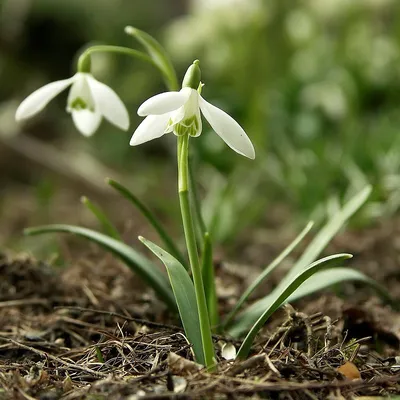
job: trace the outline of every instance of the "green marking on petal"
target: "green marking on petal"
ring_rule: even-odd
[[[184,135],[197,136],[201,130],[201,126],[199,118],[195,115],[194,116],[187,118],[173,126],[173,131],[175,135],[180,136]],[[167,129],[171,126],[169,121]]]
[[[93,111],[95,110],[90,107],[89,107],[88,103],[80,97],[76,97],[70,104],[70,108],[75,110],[79,110],[88,109],[91,111]]]

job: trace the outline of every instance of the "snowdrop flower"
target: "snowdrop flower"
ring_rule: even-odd
[[[16,116],[17,121],[23,120],[33,116],[44,109],[44,108],[51,100],[68,87],[71,86],[68,98],[67,106],[67,110],[71,115],[77,129],[85,136],[91,136],[98,128],[103,117],[111,123],[124,130],[129,129],[129,116],[125,106],[118,96],[111,88],[95,79],[89,72],[79,72],[68,79],[56,81],[48,84],[35,91],[24,100],[17,109]]]
[[[150,98],[141,105],[138,110],[138,116],[147,116],[133,134],[130,145],[135,146],[160,137],[167,133],[172,132],[178,136],[187,134],[191,136],[196,137],[200,135],[202,131],[201,112],[213,129],[225,142],[228,146],[238,153],[251,159],[255,159],[255,152],[252,143],[241,126],[235,120],[222,110],[207,102],[200,94],[198,90],[200,83],[200,70],[197,59],[189,68],[186,74],[182,85],[182,89],[178,92],[172,91],[159,94]]]

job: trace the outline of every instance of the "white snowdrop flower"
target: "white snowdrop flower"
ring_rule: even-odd
[[[160,137],[167,133],[172,132],[178,136],[186,134],[195,137],[199,136],[202,131],[201,112],[214,131],[219,135],[228,146],[238,153],[251,159],[255,159],[255,151],[252,143],[241,126],[229,115],[215,106],[209,103],[202,97],[197,89],[200,84],[200,70],[197,59],[189,68],[184,79],[181,90],[162,93],[152,97],[143,103],[138,110],[138,116],[147,116],[136,130],[131,138],[130,145],[135,146]]]
[[[95,79],[89,72],[78,72],[69,79],[61,80],[50,83],[36,90],[21,103],[16,112],[16,117],[17,121],[29,118],[40,112],[51,100],[68,87],[71,86],[66,109],[71,115],[77,129],[85,136],[92,136],[98,128],[103,117],[111,123],[124,130],[129,129],[129,115],[125,106],[119,97],[111,88]]]

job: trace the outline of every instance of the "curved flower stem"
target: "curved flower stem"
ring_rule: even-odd
[[[158,65],[154,62],[152,58],[148,56],[144,53],[133,49],[121,46],[107,45],[95,45],[87,49],[79,56],[77,68],[79,72],[88,72],[88,65],[90,68],[90,55],[94,53],[102,52],[111,53],[115,53],[127,55],[141,60],[150,64],[164,73]]]
[[[207,368],[211,371],[215,369],[215,361],[213,345],[207,305],[203,283],[202,274],[197,248],[193,220],[192,212],[189,199],[189,184],[188,161],[188,153],[189,135],[183,135],[178,137],[178,184],[180,204],[186,242],[190,264],[192,271],[198,309],[205,362]]]
[[[143,31],[131,26],[125,26],[125,33],[135,38],[145,49],[149,55],[163,73],[165,82],[167,87],[169,91],[179,91],[179,86],[176,72],[170,59],[167,53],[163,47],[155,38]]]

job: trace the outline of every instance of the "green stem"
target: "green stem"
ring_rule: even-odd
[[[215,370],[215,359],[209,318],[205,293],[203,284],[202,273],[197,248],[191,206],[190,208],[189,193],[188,154],[189,135],[183,135],[178,137],[178,184],[180,204],[186,242],[193,278],[199,317],[200,321],[200,326],[204,355],[206,366],[209,370]]]
[[[77,65],[78,72],[88,72],[88,66],[90,67],[90,55],[94,53],[100,52],[115,53],[127,55],[143,61],[148,63],[152,65],[163,73],[161,69],[153,60],[153,59],[142,52],[129,48],[121,46],[105,45],[97,45],[88,48],[81,54],[78,60],[78,67]]]

